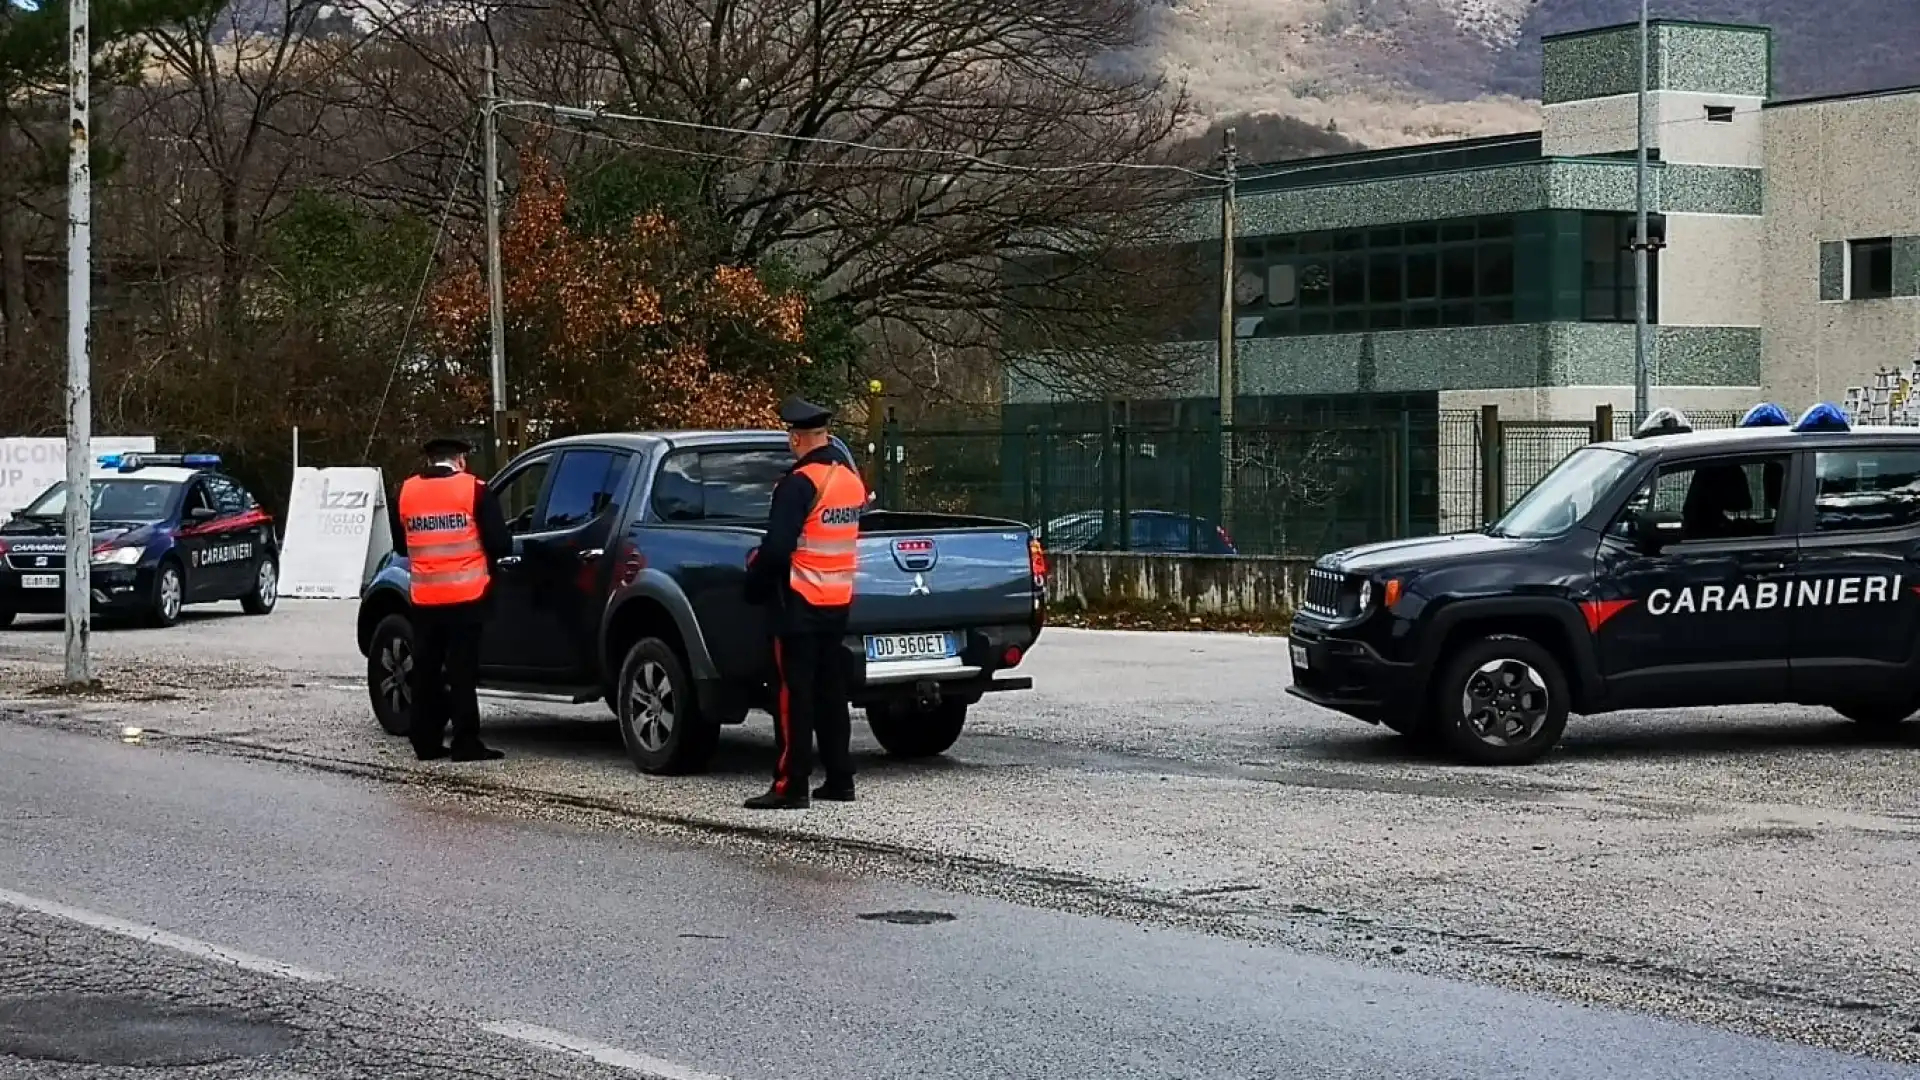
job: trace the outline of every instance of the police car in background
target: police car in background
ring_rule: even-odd
[[[1770,703],[1822,705],[1867,728],[1887,730],[1920,712],[1920,428],[1853,427],[1843,410],[1823,403],[1793,422],[1777,405],[1755,406],[1736,429],[1695,433],[1680,413],[1658,409],[1632,440],[1587,445],[1567,457],[1494,524],[1481,532],[1392,541],[1329,554],[1316,562],[1290,638],[1294,696],[1438,745],[1469,763],[1502,764],[1537,761],[1557,743],[1571,713]]]
[[[102,457],[91,478],[92,549],[91,582],[94,608],[103,615],[133,615],[159,627],[176,624],[185,605],[239,599],[248,614],[267,614],[278,599],[278,542],[272,519],[242,485],[219,471],[220,459],[214,455],[125,454]],[[63,480],[47,490],[0,528],[0,626],[9,625],[19,614],[61,614],[64,610],[66,484]]]

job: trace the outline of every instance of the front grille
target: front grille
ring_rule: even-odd
[[[1338,615],[1343,576],[1336,572],[1315,567],[1308,571],[1305,596],[1301,606],[1304,611],[1321,616],[1334,617]]]
[[[6,564],[9,569],[28,572],[59,570],[64,568],[64,553],[37,553],[12,551],[6,555]]]

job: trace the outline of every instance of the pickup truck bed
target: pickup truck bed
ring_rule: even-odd
[[[481,683],[493,694],[576,702],[606,700],[618,717],[629,755],[644,772],[684,772],[705,767],[723,727],[773,702],[774,667],[766,613],[743,598],[746,558],[761,543],[768,492],[791,461],[782,432],[587,435],[542,445],[519,456],[491,483],[514,517],[515,556],[504,561],[491,592],[496,611],[483,636]],[[890,753],[909,758],[943,753],[959,737],[969,708],[986,693],[1029,688],[1030,679],[998,676],[1021,663],[1044,623],[1044,560],[1029,529],[1020,523],[957,515],[871,510],[862,517],[859,572],[846,646],[855,706],[863,707],[876,737]],[[411,702],[406,560],[394,557],[363,594],[358,629],[375,715],[390,733],[404,734]]]

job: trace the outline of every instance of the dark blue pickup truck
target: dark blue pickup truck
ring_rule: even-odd
[[[483,636],[481,681],[488,694],[581,703],[604,699],[617,715],[629,756],[649,773],[698,772],[711,758],[721,728],[771,704],[775,671],[766,614],[745,601],[743,587],[748,556],[761,542],[772,489],[793,463],[783,432],[735,432],[582,435],[546,443],[520,455],[491,481],[514,536],[514,553],[502,562],[491,593],[496,608]],[[1028,527],[1018,523],[978,517],[870,509],[862,516],[859,576],[846,646],[854,697],[884,749],[901,758],[940,755],[959,738],[969,708],[986,693],[1031,688],[1031,678],[1000,676],[1020,664],[1044,625],[1045,558]],[[387,732],[404,735],[409,724],[411,655],[406,560],[397,556],[379,571],[362,596],[357,629],[375,715]]]

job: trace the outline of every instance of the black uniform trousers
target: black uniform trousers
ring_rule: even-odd
[[[479,745],[479,710],[477,698],[477,681],[482,629],[487,612],[484,601],[443,605],[415,605],[413,612],[413,640],[412,701],[409,734],[415,748],[428,749],[440,746],[451,722],[454,748]]]
[[[772,792],[781,795],[806,795],[813,767],[813,745],[817,736],[821,762],[828,785],[849,785],[855,776],[850,753],[851,722],[848,681],[848,662],[843,646],[845,615],[821,625],[785,628],[775,640],[774,650],[779,679],[775,718],[777,756]]]

